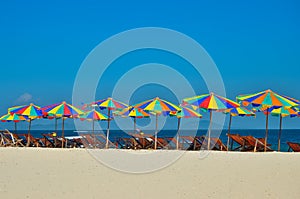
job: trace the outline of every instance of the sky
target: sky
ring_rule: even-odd
[[[258,92],[269,88],[281,94],[300,99],[299,85],[300,59],[300,15],[299,10],[300,4],[297,0],[281,1],[198,1],[194,0],[186,1],[173,0],[161,1],[157,0],[147,1],[99,1],[93,0],[55,1],[12,0],[0,2],[0,21],[1,27],[0,36],[1,94],[0,112],[5,115],[8,107],[33,102],[41,106],[52,104],[65,100],[71,102],[74,82],[78,71],[82,63],[93,49],[103,41],[116,34],[130,29],[146,27],[158,27],[171,29],[182,33],[190,37],[202,45],[218,67],[226,89],[226,96],[232,99],[241,94]],[[201,75],[196,73],[186,61],[171,53],[157,50],[149,49],[129,53],[115,60],[104,73],[97,87],[97,100],[111,95],[115,84],[126,72],[135,66],[150,63],[159,63],[167,65],[177,70],[189,80],[198,95],[208,91]],[[178,103],[175,96],[170,93],[170,89],[156,84],[143,86],[134,92],[129,103],[136,103],[157,96]],[[264,128],[264,115],[259,115],[254,119],[235,118],[234,128]],[[300,128],[299,119],[284,119],[284,128]],[[270,128],[278,128],[278,118],[271,118]],[[158,71],[154,71],[159,76],[164,76]],[[204,112],[204,120],[209,119]],[[11,124],[1,124],[3,128]],[[139,78],[143,78],[144,74],[140,74]]]

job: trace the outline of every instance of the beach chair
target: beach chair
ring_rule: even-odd
[[[83,143],[84,148],[90,148],[93,146],[87,141],[89,140],[87,140],[85,135],[79,135],[83,138],[81,138],[82,145]]]
[[[22,136],[26,139],[26,145],[27,145],[31,147],[44,147],[43,143],[40,141],[40,138],[37,138],[33,137],[30,133],[29,135],[27,134],[19,134]],[[30,142],[29,144],[27,143]]]
[[[265,145],[264,143],[265,139],[263,138],[259,138],[259,139],[252,136],[242,136],[242,137],[245,141],[246,143],[252,147],[254,152],[259,151],[264,151]],[[269,144],[268,143],[266,147],[267,151],[273,151],[269,146],[271,145]]]
[[[196,146],[195,145],[195,138],[191,136],[182,136],[180,137],[182,141],[181,145],[183,146],[181,148],[184,150],[195,150]]]
[[[0,146],[5,147],[15,146],[14,145],[14,144],[11,137],[7,136],[3,130],[1,133],[0,131],[0,135],[1,139],[0,142]]]
[[[62,148],[63,143],[65,145],[67,144],[67,140],[64,138],[59,137],[57,136],[53,136],[53,134],[42,134],[43,138],[42,140],[44,140],[46,145],[46,142],[49,147],[50,147],[51,144],[55,149],[56,148]],[[50,145],[49,142],[51,143]],[[45,141],[46,140],[48,141]]]
[[[115,139],[115,142],[116,148],[127,149],[134,149],[134,144],[135,146],[133,138],[127,138],[119,137]]]
[[[11,133],[15,141],[15,145],[18,147],[25,147],[26,146],[26,142],[25,139],[18,137],[20,136],[14,133]]]
[[[254,149],[251,146],[247,145],[246,144],[245,140],[238,134],[227,134],[227,135],[229,139],[228,148],[230,147],[230,151],[249,151]],[[235,142],[238,146],[235,148],[233,148],[234,144]]]
[[[168,149],[168,144],[169,144],[168,140],[164,139],[166,138],[161,137],[157,137],[157,149]],[[154,135],[150,136],[148,139],[149,141],[152,140],[153,144],[152,148],[154,149],[155,137]]]
[[[20,147],[24,147],[26,144],[26,142],[16,134],[10,132],[9,130],[5,129],[6,130],[2,131],[3,136],[6,138],[6,140],[5,138],[7,144],[6,144],[7,146],[9,142],[11,142],[10,146]]]
[[[168,137],[164,138],[166,139],[168,143],[167,147],[169,148],[167,149],[176,149],[176,147],[177,141],[175,137]]]
[[[42,143],[43,141],[44,146],[50,148],[54,148],[55,146],[54,141],[52,137],[52,134],[42,134],[43,138],[41,138]]]
[[[84,148],[84,146],[83,142],[81,138],[73,138],[73,140],[72,140],[74,144],[74,147],[77,148]]]
[[[95,134],[95,136],[99,143],[99,148],[105,148],[106,146],[106,136],[103,134]],[[109,140],[108,143],[108,147],[111,148],[116,147],[117,149],[116,145]]]
[[[287,142],[288,146],[289,146],[288,151],[289,153],[291,150],[295,152],[300,152],[300,143]]]
[[[220,139],[215,137],[211,137],[210,140],[210,146],[214,146],[210,149],[212,150],[225,151],[227,151],[227,147],[224,145]],[[205,149],[207,149],[208,142],[208,138],[205,136],[197,136],[195,137],[196,143],[196,150]]]
[[[141,149],[147,149],[154,148],[154,140],[151,138],[149,138],[153,136],[152,135],[146,134],[130,134],[136,141],[138,145]]]
[[[105,148],[106,141],[106,137],[104,135],[100,134],[96,134],[94,135],[82,133],[83,134],[78,134],[82,137],[80,138],[82,145],[86,148],[95,148],[96,145],[96,148]],[[110,141],[108,141],[110,149],[111,147],[115,148],[115,144]]]
[[[211,140],[211,146],[215,146],[213,148],[213,150],[225,151],[228,151],[227,146],[224,145],[222,141],[218,138],[216,138],[212,137]]]

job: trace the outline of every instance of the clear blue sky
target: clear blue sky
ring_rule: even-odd
[[[270,88],[277,92],[300,99],[299,79],[300,65],[300,3],[296,1],[237,1],[179,1],[175,0],[169,1],[152,0],[148,1],[98,1],[94,0],[78,1],[31,1],[12,0],[0,2],[0,19],[1,29],[0,34],[1,88],[1,96],[0,113],[5,114],[7,108],[13,105],[26,103],[32,101],[42,106],[58,102],[64,100],[71,101],[73,84],[78,69],[88,53],[102,41],[115,34],[129,29],[149,26],[169,28],[183,33],[193,38],[203,46],[218,66],[224,81],[228,97],[234,99],[236,95],[243,93],[251,93]],[[131,65],[157,61],[170,64],[175,58],[163,52],[150,52],[151,56],[145,56],[143,52],[118,60],[120,64]],[[105,85],[105,92],[99,92],[99,98],[105,97],[110,94],[110,83],[114,83],[119,75],[109,75],[109,70],[107,77],[100,81]],[[144,98],[159,95],[165,99],[164,92],[154,86],[149,89],[145,87]],[[300,128],[299,119],[285,120],[285,126],[291,128]],[[251,126],[248,121],[244,122],[238,118],[235,127]],[[252,124],[263,127],[263,118],[258,117]],[[192,70],[186,70],[186,75],[196,79],[197,77]],[[199,79],[199,94],[207,92]],[[277,118],[270,125],[277,128]],[[144,94],[140,89],[139,94]],[[113,65],[110,69],[113,73]]]

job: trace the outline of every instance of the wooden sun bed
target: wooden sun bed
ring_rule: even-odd
[[[226,151],[227,151],[227,148],[220,139],[215,137],[211,137],[210,140],[210,146],[212,147],[211,150]],[[198,137],[199,136],[195,137],[196,142],[197,140],[198,146],[196,146],[196,150],[205,149],[207,149],[208,142],[208,138],[206,136],[202,136]]]
[[[26,141],[26,146],[33,147],[43,147],[43,143],[40,140],[40,138],[37,138],[33,137],[30,133],[29,135],[27,134],[19,134],[19,136],[24,137]]]
[[[260,151],[264,151],[264,146],[265,146],[264,142],[264,138],[256,138],[252,136],[241,136],[238,134],[227,134],[227,135],[229,139],[230,150],[235,151],[255,151],[253,152]],[[267,145],[267,151],[274,151],[269,147],[272,145],[268,144]],[[239,145],[237,147],[233,149],[233,142],[234,142]]]
[[[139,149],[149,149],[154,147],[154,140],[153,140],[149,137],[153,136],[149,134],[142,134],[144,135],[138,134],[130,134],[136,141],[137,142],[139,147],[141,148]]]
[[[189,140],[190,144],[189,148],[186,150],[194,150],[207,149],[208,139],[206,136],[197,136],[193,137],[189,136],[184,136],[185,139]],[[211,150],[226,151],[227,151],[227,147],[224,145],[220,139],[215,137],[211,137],[210,140],[210,146],[212,146]]]
[[[5,147],[15,146],[14,145],[14,144],[11,138],[8,137],[4,132],[0,132],[0,146]]]
[[[105,148],[106,142],[106,137],[104,135],[100,134],[95,134],[95,135],[83,133],[78,135],[82,136],[81,137],[80,140],[80,144],[86,148]],[[109,140],[109,148],[114,148],[117,146]]]
[[[263,138],[256,138],[252,136],[242,136],[242,137],[249,145],[253,147],[253,151],[255,152],[258,151],[264,151],[265,146],[264,142],[265,144],[265,139]],[[267,151],[274,151],[268,146],[270,146],[268,143],[266,147]]]
[[[2,142],[4,146],[9,146],[20,147],[24,147],[26,144],[26,142],[16,134],[12,133],[8,130],[7,129],[1,132],[1,143],[0,145],[2,145]]]
[[[288,142],[287,141],[288,147],[289,145],[288,152],[290,152],[291,150],[295,152],[300,152],[300,143]]]
[[[55,146],[53,142],[53,138],[52,140],[49,139],[47,135],[51,135],[49,134],[42,134],[43,138],[40,139],[40,140],[43,144],[45,147],[50,148],[54,148]]]

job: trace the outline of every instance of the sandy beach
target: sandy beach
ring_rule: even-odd
[[[199,152],[193,151],[184,153],[182,157],[169,166],[160,170],[144,174],[133,174],[117,171],[106,166],[95,159],[86,149],[49,149],[27,148],[0,148],[0,169],[1,173],[0,184],[0,192],[1,198],[152,198],[156,197],[165,198],[281,198],[299,198],[300,194],[299,185],[300,174],[299,170],[300,160],[300,154],[294,153],[280,153],[274,152],[262,153],[220,152],[214,151],[204,158],[199,158]],[[103,154],[116,156],[116,150],[101,150]],[[157,153],[166,153],[175,154],[179,151],[158,151]],[[145,151],[136,151],[133,153],[152,153]]]

